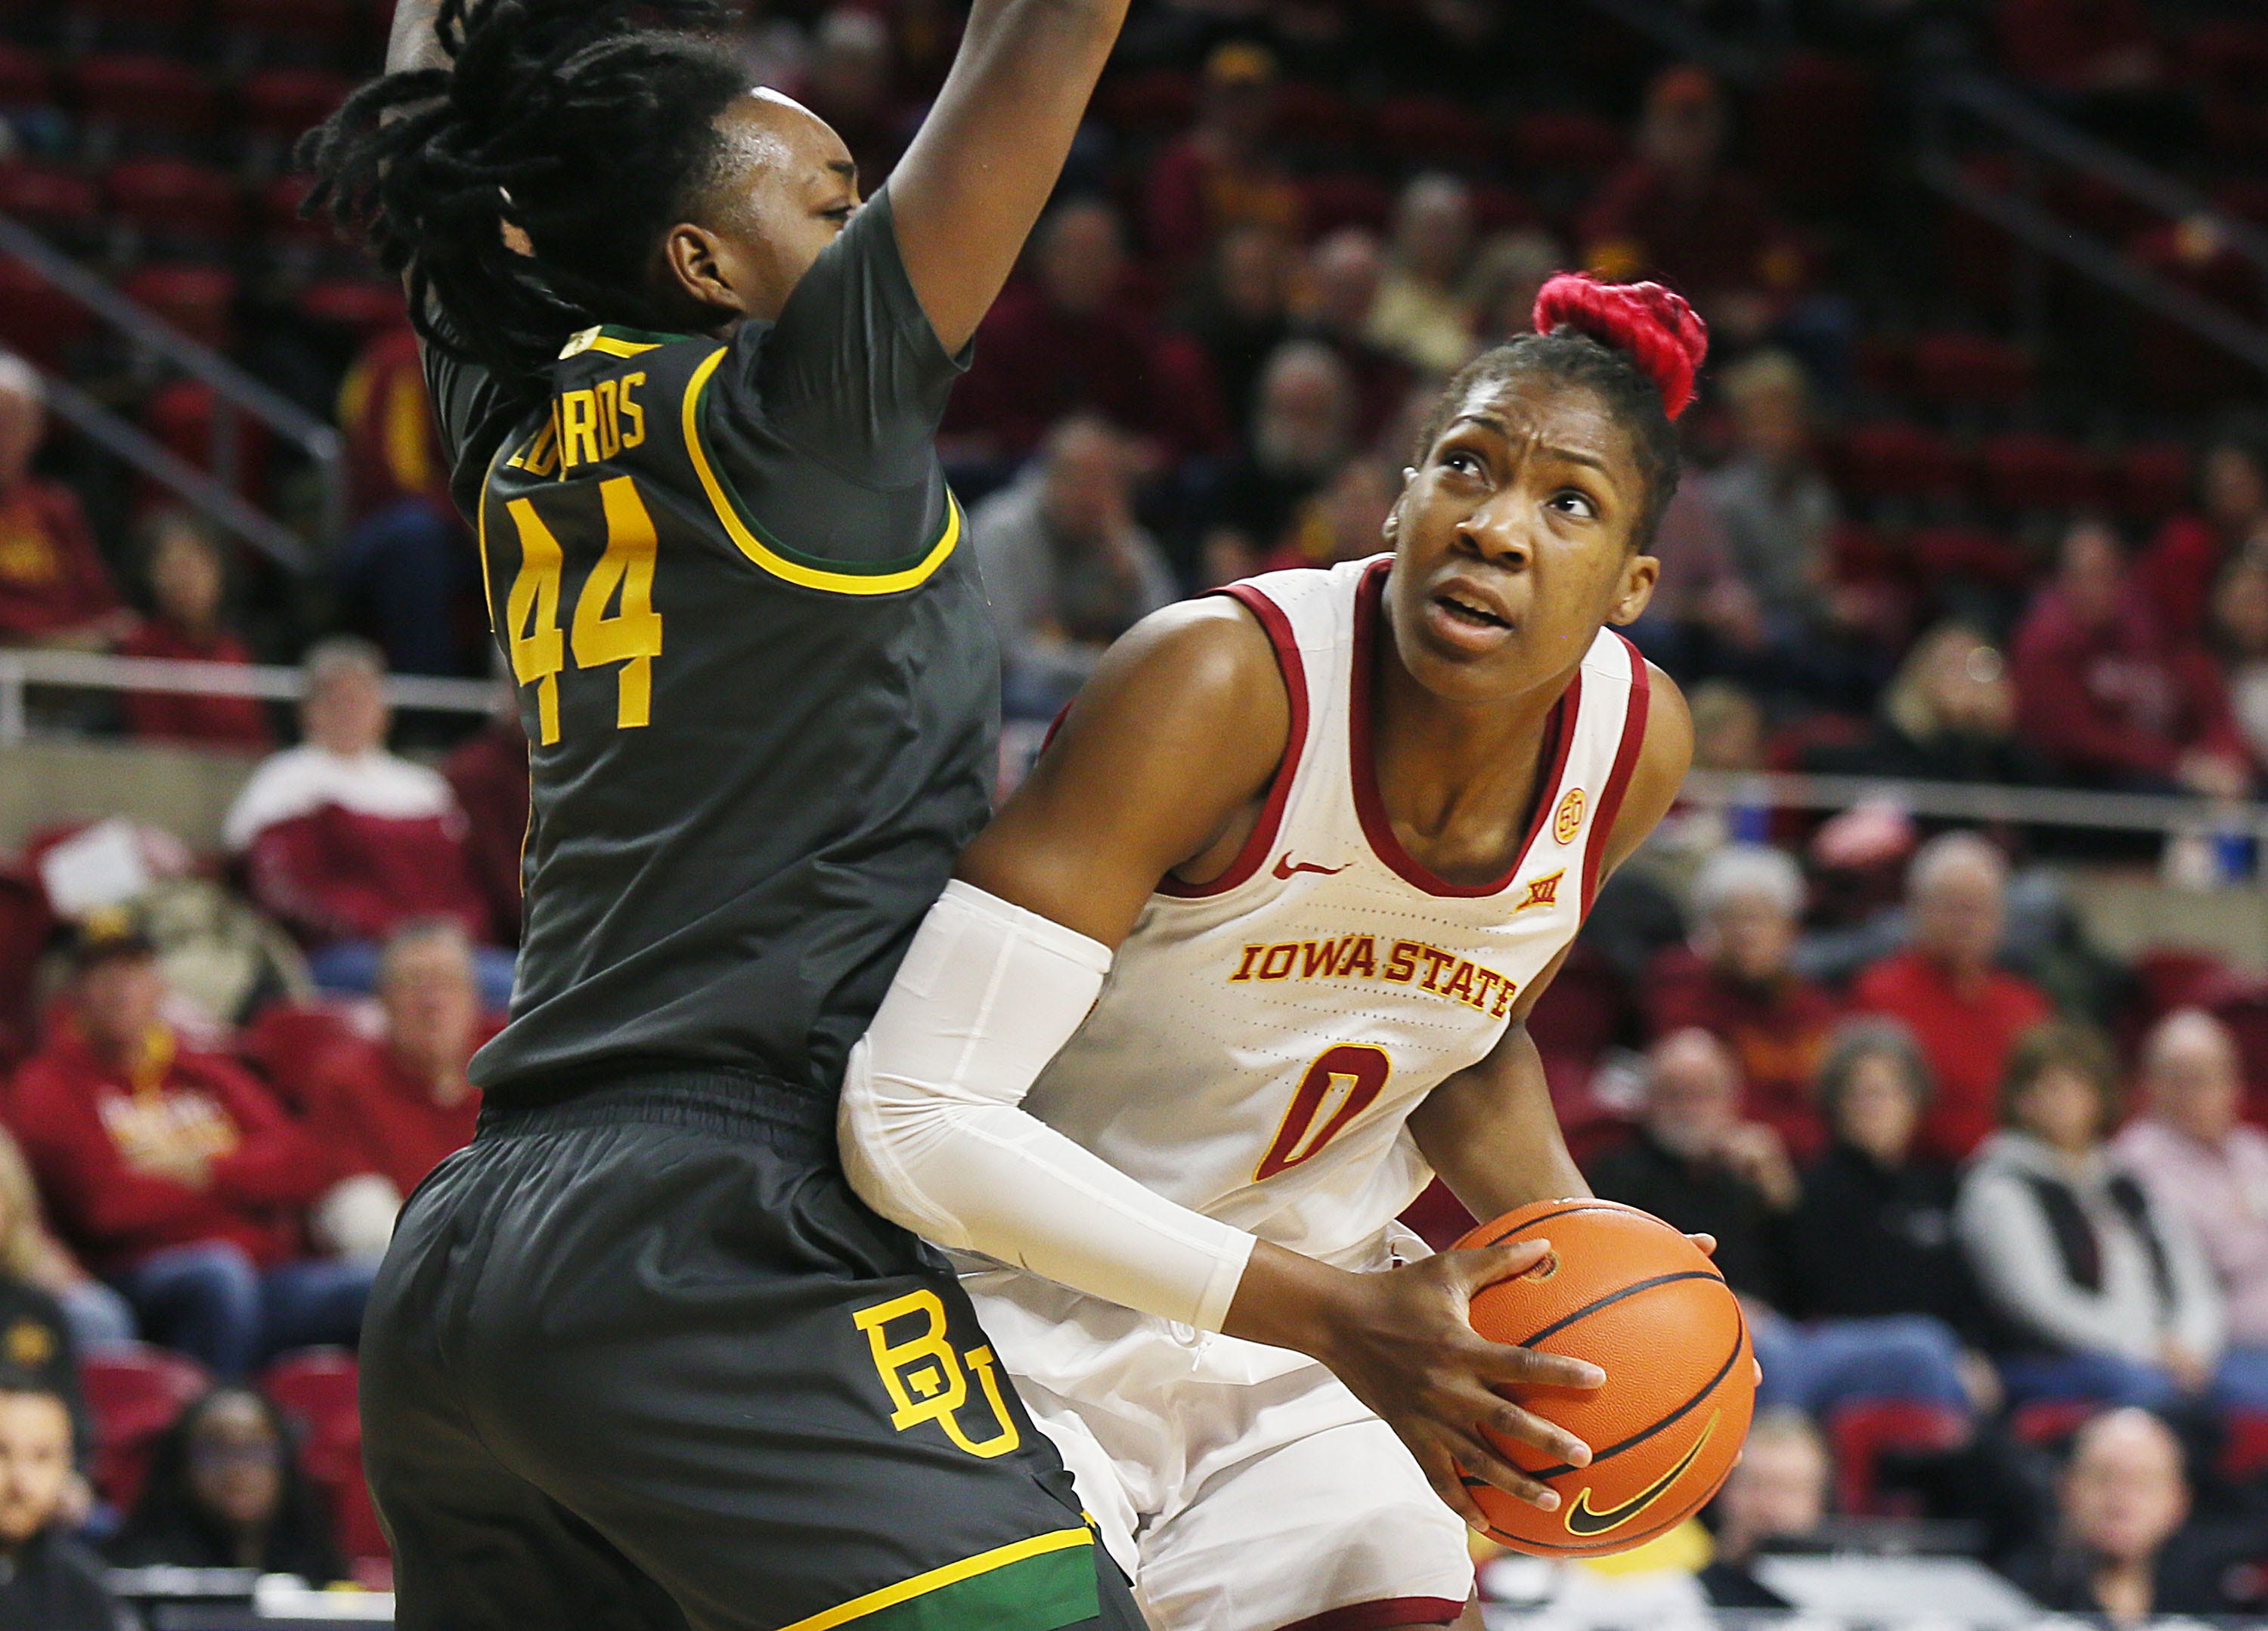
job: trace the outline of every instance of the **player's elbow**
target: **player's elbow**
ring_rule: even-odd
[[[965,1248],[968,1231],[913,1176],[917,1151],[939,1135],[932,1123],[944,1113],[944,1105],[882,1089],[873,1069],[868,1043],[862,1041],[851,1053],[839,1101],[837,1118],[838,1145],[843,1172],[855,1194],[877,1214],[939,1245]]]

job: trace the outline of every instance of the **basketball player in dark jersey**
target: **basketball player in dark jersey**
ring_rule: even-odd
[[[832,1128],[843,1062],[988,804],[998,680],[983,592],[932,438],[968,342],[1043,205],[1123,17],[1126,0],[974,0],[957,64],[891,182],[864,202],[843,141],[792,100],[755,87],[727,49],[674,26],[710,18],[693,0],[402,0],[387,77],[362,89],[307,145],[326,203],[407,283],[459,503],[477,523],[489,611],[532,748],[526,931],[510,1025],[475,1060],[482,1130],[406,1206],[364,1330],[363,1403],[370,1476],[395,1547],[400,1623],[409,1631],[567,1627],[1012,1631],[1139,1624],[1048,1442],[1030,1423],[939,1260],[854,1199],[836,1163]]]

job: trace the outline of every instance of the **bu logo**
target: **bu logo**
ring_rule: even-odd
[[[957,1448],[979,1458],[994,1458],[1018,1448],[1019,1429],[1005,1405],[997,1377],[995,1358],[988,1345],[968,1350],[964,1362],[946,1337],[947,1319],[942,1299],[932,1290],[922,1289],[854,1312],[854,1322],[867,1336],[877,1370],[894,1407],[891,1425],[899,1431],[934,1420]],[[997,1430],[981,1441],[971,1440],[956,1415],[970,1395],[968,1372],[974,1370]],[[893,1341],[892,1326],[897,1326],[899,1340]]]
[[[1556,904],[1557,892],[1565,874],[1565,868],[1543,878],[1528,882],[1526,897],[1513,909],[1515,913],[1539,907],[1550,907]]]
[[[1569,790],[1558,805],[1553,821],[1554,839],[1562,845],[1571,842],[1580,828],[1586,808],[1586,795],[1580,786]]]

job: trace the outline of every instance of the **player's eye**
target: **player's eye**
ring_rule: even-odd
[[[1549,502],[1551,507],[1570,515],[1587,519],[1598,519],[1598,507],[1588,496],[1577,489],[1560,489]]]
[[[1440,461],[1443,467],[1462,474],[1479,474],[1483,469],[1482,462],[1476,455],[1464,450],[1450,450],[1443,454]]]

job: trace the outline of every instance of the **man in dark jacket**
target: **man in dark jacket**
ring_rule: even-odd
[[[99,1563],[65,1534],[60,1511],[73,1470],[71,1414],[63,1399],[48,1385],[20,1372],[0,1372],[0,1623],[16,1631],[130,1631],[136,1622],[107,1592]]]

